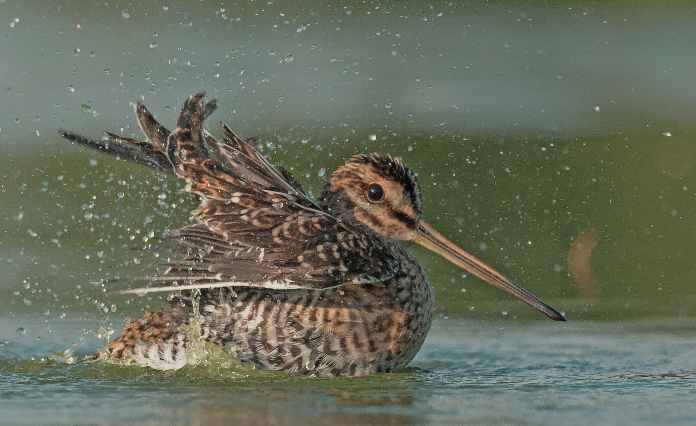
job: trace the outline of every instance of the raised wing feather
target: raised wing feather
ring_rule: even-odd
[[[192,217],[197,223],[173,232],[163,238],[175,244],[171,252],[180,252],[186,248],[184,260],[162,263],[167,269],[164,274],[148,278],[154,281],[153,287],[130,290],[136,292],[178,289],[246,286],[274,289],[324,289],[348,283],[366,283],[383,281],[392,277],[398,269],[398,261],[381,239],[364,233],[338,220],[322,210],[306,196],[292,176],[275,168],[258,152],[223,123],[225,137],[219,141],[202,128],[203,121],[217,108],[214,102],[203,103],[203,92],[185,101],[174,132],[170,132],[159,125],[141,103],[136,108],[136,115],[148,141],[138,141],[107,134],[102,144],[62,131],[64,137],[87,146],[180,176],[187,181],[186,190],[201,201]]]

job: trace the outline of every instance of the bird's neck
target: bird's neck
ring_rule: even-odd
[[[328,181],[322,189],[318,202],[319,206],[326,212],[345,223],[347,223],[358,227],[362,230],[372,233],[372,231],[368,229],[357,220],[354,215],[355,209],[355,205],[348,195],[345,190],[333,191],[332,192],[330,183]]]

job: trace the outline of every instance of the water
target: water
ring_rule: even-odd
[[[560,325],[546,322],[473,321],[452,318],[439,321],[409,369],[400,373],[350,379],[308,379],[301,376],[230,369],[215,363],[167,373],[132,367],[122,367],[99,363],[49,366],[38,361],[0,360],[0,391],[4,424],[110,424],[131,422],[139,424],[305,424],[383,424],[570,425],[693,424],[696,418],[693,406],[696,396],[693,382],[696,377],[695,344],[692,337],[694,321],[639,321],[628,323],[569,323]],[[22,341],[15,338],[10,348]]]
[[[254,2],[232,5],[197,3],[195,7],[144,1],[134,5],[74,1],[61,6],[30,0],[1,3],[0,83],[4,89],[0,115],[0,417],[7,424],[105,424],[240,423],[463,424],[693,424],[696,399],[692,390],[695,298],[693,293],[696,186],[693,107],[695,99],[696,11],[691,2],[552,2],[487,1],[380,4]],[[72,146],[56,136],[59,127],[98,137],[103,130],[139,137],[131,105],[141,99],[164,125],[172,127],[182,99],[202,89],[219,102],[208,128],[220,136],[217,120],[225,120],[243,137],[260,136],[264,153],[293,172],[311,196],[318,194],[324,179],[350,155],[373,151],[401,156],[417,173],[423,190],[425,218],[443,234],[562,311],[570,322],[559,325],[424,250],[413,248],[434,285],[438,321],[421,352],[406,372],[358,379],[313,379],[244,371],[217,364],[168,373],[96,363],[70,365],[40,360],[73,347],[78,358],[103,345],[103,335],[166,303],[166,295],[132,296],[109,294],[112,289],[128,287],[156,258],[132,249],[187,222],[194,203],[179,191],[182,182]]]

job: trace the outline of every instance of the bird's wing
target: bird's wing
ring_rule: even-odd
[[[383,281],[392,277],[398,269],[398,259],[380,238],[364,233],[326,213],[307,197],[295,179],[286,172],[275,168],[248,143],[240,138],[223,122],[225,137],[219,141],[202,128],[203,121],[216,109],[215,101],[203,103],[203,92],[186,100],[179,116],[176,130],[170,133],[157,122],[142,104],[136,105],[136,114],[147,141],[122,138],[108,133],[102,141],[97,142],[66,132],[61,132],[67,139],[134,162],[177,175],[186,180],[186,190],[201,201],[191,217],[196,223],[173,232],[163,238],[173,244],[165,250],[184,254],[184,260],[161,263],[167,269],[163,274],[144,278],[154,280],[151,287],[131,290],[131,292],[162,291],[173,289],[243,286],[274,289],[325,289],[349,283],[369,283]]]

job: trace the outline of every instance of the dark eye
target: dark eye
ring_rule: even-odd
[[[384,192],[382,187],[378,184],[372,184],[368,187],[367,192],[367,196],[370,201],[374,202],[378,202],[383,200],[384,198]]]

